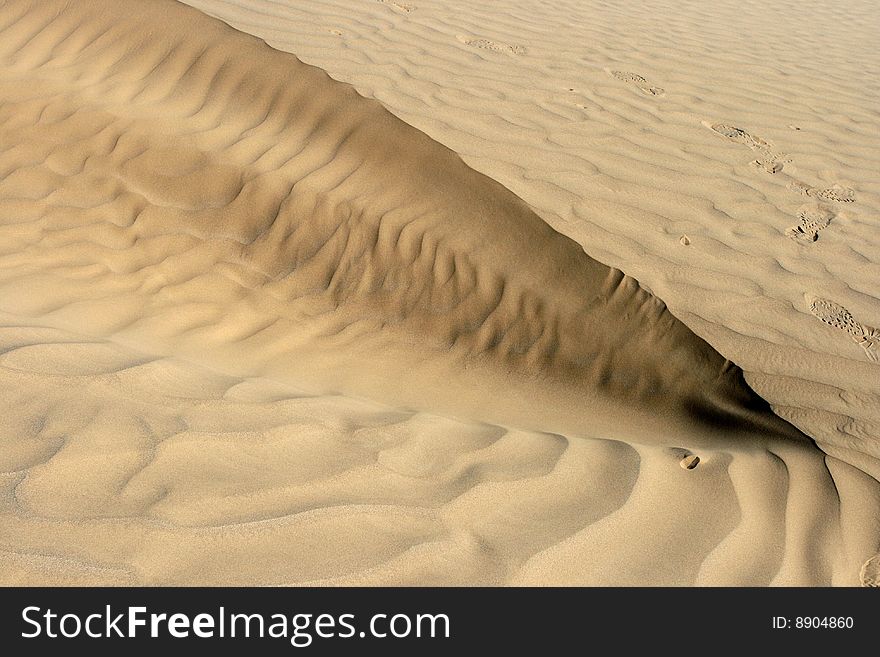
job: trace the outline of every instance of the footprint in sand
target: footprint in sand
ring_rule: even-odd
[[[771,150],[770,144],[759,137],[755,136],[740,128],[726,124],[716,123],[709,126],[713,131],[733,141],[747,146],[755,150]]]
[[[666,93],[664,89],[651,85],[643,76],[630,72],[617,70],[605,69],[607,73],[616,79],[625,82],[635,85],[639,90],[648,95],[655,96],[662,96]]]
[[[880,332],[876,328],[864,325],[856,321],[852,314],[844,307],[827,299],[816,297],[808,297],[809,307],[812,314],[825,323],[849,334],[853,340],[862,346],[869,360],[876,362],[880,357]]]
[[[501,54],[516,55],[520,55],[525,54],[526,50],[524,46],[499,42],[481,38],[472,38],[464,36],[457,36],[458,40],[468,46]]]
[[[412,5],[403,3],[396,2],[392,0],[376,0],[380,3],[390,7],[395,10],[404,13],[410,13],[416,9],[416,7]]]
[[[782,162],[773,159],[763,158],[759,158],[753,161],[752,160],[752,165],[768,173],[775,174],[782,170],[784,165]]]
[[[789,188],[805,196],[840,203],[851,203],[855,201],[855,192],[851,189],[837,184],[828,188],[821,188],[813,187],[801,182],[791,182]]]
[[[801,207],[797,214],[800,223],[790,227],[786,231],[786,235],[797,240],[807,242],[814,242],[818,240],[819,232],[828,226],[834,217],[834,213],[829,209],[819,206],[806,205]]]
[[[880,587],[880,554],[877,554],[866,561],[861,568],[860,576],[860,580],[863,587]]]
[[[767,141],[740,128],[727,124],[702,122],[715,133],[732,141],[746,146],[757,153],[759,157],[751,163],[769,173],[776,173],[782,170],[784,164],[791,161],[785,155],[775,152]]]

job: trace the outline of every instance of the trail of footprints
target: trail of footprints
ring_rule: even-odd
[[[813,297],[809,304],[812,314],[825,323],[849,334],[864,350],[869,359],[876,362],[880,359],[880,330],[857,322],[846,308],[828,299]],[[702,122],[718,135],[736,143],[744,145],[757,154],[758,158],[751,163],[764,171],[773,174],[780,172],[791,160],[785,155],[774,150],[768,141],[741,128],[729,124]],[[829,208],[817,204],[802,206],[797,213],[798,223],[786,229],[786,235],[797,241],[808,243],[817,241],[820,232],[829,226],[836,216]],[[805,196],[821,201],[845,204],[855,202],[855,193],[852,189],[839,185],[823,188],[814,187],[798,181],[793,181],[788,188]],[[506,55],[523,55],[526,51],[525,47],[481,38],[458,36],[458,40],[467,46]],[[633,85],[646,95],[661,96],[665,94],[664,89],[653,85],[643,76],[630,72],[605,68],[606,72],[613,78]],[[413,6],[389,0],[377,0],[382,3],[408,13],[414,10]],[[690,245],[690,239],[683,235],[680,240],[683,245]],[[799,127],[791,125],[791,129],[800,131]]]
[[[849,334],[864,350],[869,359],[876,362],[880,357],[880,330],[857,322],[846,308],[828,299],[813,298],[810,303],[810,309],[813,315],[825,323]],[[758,155],[752,164],[771,175],[779,172],[792,160],[784,154],[776,151],[768,141],[741,128],[729,124],[702,122],[705,126],[721,137],[745,146]],[[797,241],[811,243],[818,240],[820,232],[829,226],[837,215],[830,209],[819,204],[803,205],[797,212],[798,223],[786,229],[786,235]],[[813,187],[797,180],[789,184],[790,189],[818,201],[846,204],[855,202],[855,191],[837,184],[827,188]],[[606,72],[615,79],[631,84],[647,95],[664,96],[664,90],[651,84],[643,76],[630,72],[605,68]],[[466,45],[506,54],[523,54],[524,48],[482,39],[458,37]],[[679,241],[685,246],[690,244],[690,239],[683,235]],[[793,130],[800,131],[798,126],[788,126]]]
[[[500,54],[511,55],[522,55],[526,54],[527,50],[524,46],[517,44],[511,44],[480,37],[461,35],[457,35],[457,40],[467,46],[478,49]],[[409,5],[402,5],[392,0],[377,0],[381,3],[394,5],[400,8],[405,7],[410,7],[404,11],[412,11],[416,8]]]
[[[809,304],[811,313],[821,321],[846,333],[863,348],[869,360],[876,362],[880,361],[880,329],[857,322],[848,309],[828,299],[813,297]],[[785,155],[774,150],[769,142],[741,128],[729,124],[704,122],[703,124],[717,134],[729,140],[747,147],[759,156],[752,164],[772,175],[779,172],[792,160]],[[818,241],[820,231],[828,227],[837,215],[830,209],[817,203],[801,206],[797,213],[798,223],[788,228],[786,233],[790,238],[807,243]],[[853,203],[856,199],[854,190],[838,184],[826,188],[814,187],[799,181],[789,183],[789,189],[819,201],[843,204]],[[643,77],[630,73],[605,69],[615,78],[635,84],[644,92],[659,96],[663,90],[656,93]],[[683,245],[689,244],[690,240],[684,236],[680,239]],[[799,131],[799,127],[789,126]]]
[[[846,333],[863,348],[868,359],[873,362],[880,362],[880,330],[858,322],[847,308],[831,300],[819,297],[810,297],[808,305],[813,316],[826,324]],[[786,234],[793,239],[804,242],[814,242],[818,239],[820,231],[827,227],[836,216],[831,209],[818,205],[801,206],[797,214],[799,223],[787,229]],[[826,189],[815,188],[799,182],[793,182],[788,186],[806,196],[841,203],[850,203],[854,201],[854,190],[837,185]]]
[[[880,330],[857,322],[848,309],[828,299],[813,297],[809,303],[809,309],[814,316],[823,322],[847,333],[862,346],[870,361],[880,361]],[[746,146],[760,155],[754,164],[768,173],[777,173],[791,160],[774,150],[767,141],[735,126],[721,123],[703,123],[714,132],[732,141]],[[828,227],[837,215],[830,209],[819,204],[801,206],[797,213],[798,223],[786,229],[786,235],[797,241],[808,243],[817,241],[821,231]],[[819,201],[847,204],[855,201],[855,192],[851,189],[838,184],[825,188],[813,187],[799,181],[789,183],[789,189]]]
[[[792,161],[784,154],[774,151],[770,143],[763,139],[750,133],[743,129],[728,124],[720,123],[711,124],[704,122],[713,132],[726,138],[731,141],[744,145],[756,152],[759,156],[752,164],[770,173],[776,173],[782,170],[784,165]],[[805,196],[836,203],[851,203],[855,201],[855,192],[851,189],[838,184],[825,188],[813,187],[799,181],[794,181],[789,184],[789,188]]]

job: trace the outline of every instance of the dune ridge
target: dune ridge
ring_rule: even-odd
[[[748,382],[783,416],[820,442],[825,450],[880,476],[880,378],[860,346],[813,316],[808,300],[815,295],[842,305],[866,326],[877,326],[880,316],[880,236],[874,220],[880,210],[876,102],[880,62],[874,49],[876,13],[868,0],[833,5],[817,0],[745,3],[653,0],[636,8],[595,0],[551,3],[501,0],[491,6],[425,0],[404,17],[377,3],[322,0],[306,6],[277,0],[186,0],[190,4],[330,72],[462,155],[466,162],[505,185],[530,204],[554,228],[578,241],[593,257],[628,272],[660,296],[689,327],[745,369]],[[706,124],[735,126],[788,160],[774,173],[753,166],[758,153],[702,127]],[[817,242],[784,239],[787,229],[798,225],[801,211],[832,220]],[[525,47],[528,52],[515,56],[465,45],[456,35]],[[609,71],[638,76],[666,93],[661,97],[645,93],[636,83],[616,79]]]
[[[592,431],[638,441],[655,441],[661,432],[737,428],[797,437],[798,431],[776,418],[745,383],[740,370],[713,350],[632,279],[591,259],[575,242],[554,231],[521,201],[495,182],[467,167],[456,155],[319,70],[177,3],[153,1],[112,10],[97,3],[81,10],[64,3],[9,3],[2,17],[9,103],[6,140],[40,145],[42,162],[11,161],[0,190],[33,220],[13,226],[5,261],[44,267],[25,289],[21,268],[11,268],[3,286],[3,311],[41,316],[56,325],[210,363],[240,375],[270,375],[323,392],[338,391],[477,419],[578,435],[587,417]],[[29,113],[37,115],[33,127],[20,125]],[[53,283],[38,296],[31,292],[51,279]],[[23,186],[37,198],[15,196]],[[13,91],[25,74],[31,84]]]
[[[4,2],[0,6],[3,167],[0,188],[0,309],[9,331],[0,362],[5,376],[52,392],[23,396],[7,428],[11,463],[4,477],[3,557],[12,581],[43,581],[53,569],[74,581],[174,583],[852,583],[877,545],[877,482],[847,464],[828,459],[750,390],[739,370],[678,320],[635,280],[591,258],[499,184],[466,166],[457,155],[320,71],[176,2]],[[503,57],[528,56],[518,44],[468,37],[459,43]],[[626,544],[645,522],[651,526],[650,549]],[[631,74],[611,79],[659,90],[654,80]],[[363,407],[332,392],[372,398],[389,405]],[[96,451],[109,446],[105,470],[89,472]],[[255,551],[272,557],[242,569],[243,560]],[[207,548],[219,559],[215,568],[197,564]],[[338,548],[316,560],[316,539]],[[238,469],[224,466],[224,453],[249,465]],[[696,469],[678,466],[698,449]],[[418,12],[376,3],[400,16]],[[706,528],[683,537],[695,521]],[[59,499],[59,485],[76,493]]]

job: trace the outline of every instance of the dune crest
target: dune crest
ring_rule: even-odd
[[[507,189],[465,165],[457,155],[316,68],[185,6],[168,1],[70,3],[20,1],[4,3],[1,16],[3,45],[4,143],[16,144],[4,156],[2,311],[41,318],[53,325],[196,360],[226,371],[282,378],[321,392],[335,391],[480,419],[577,435],[590,430],[630,440],[656,442],[663,433],[692,431],[692,439],[736,431],[799,436],[747,387],[740,371],[669,313],[664,304],[630,278],[588,257],[577,243],[557,233]]]

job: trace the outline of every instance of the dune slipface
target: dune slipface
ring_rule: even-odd
[[[697,444],[721,435],[748,438],[803,437],[748,388],[740,371],[668,312],[664,304],[629,277],[590,258],[577,243],[554,231],[514,194],[464,164],[457,155],[323,72],[171,0],[68,2],[16,0],[0,3],[0,136],[0,311],[153,351],[195,360],[222,371],[277,378],[317,392],[334,391],[513,426],[650,443]]]

